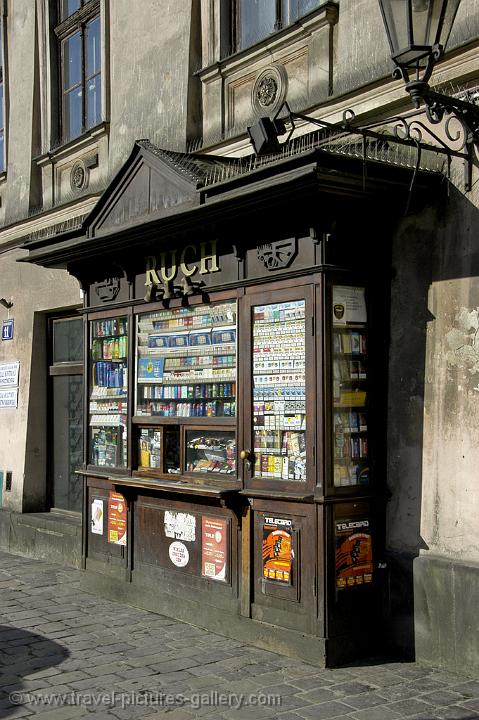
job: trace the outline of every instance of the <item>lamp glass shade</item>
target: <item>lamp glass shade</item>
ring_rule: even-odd
[[[381,10],[391,51],[392,58],[396,64],[405,67],[423,66],[427,64],[427,60],[433,48],[440,46],[443,51],[448,40],[457,11],[461,0],[379,0]]]

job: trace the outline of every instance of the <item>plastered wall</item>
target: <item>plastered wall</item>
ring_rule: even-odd
[[[43,313],[54,309],[75,308],[81,303],[78,282],[62,270],[51,270],[16,262],[18,258],[24,255],[24,251],[15,250],[0,254],[0,296],[14,303],[9,316],[14,318],[14,340],[0,342],[0,362],[20,361],[18,404],[17,409],[0,409],[0,470],[12,472],[12,489],[7,493],[3,487],[3,506],[17,511],[43,509],[46,489],[46,386],[48,370],[46,352],[46,320]],[[7,310],[0,306],[0,320],[7,318]]]

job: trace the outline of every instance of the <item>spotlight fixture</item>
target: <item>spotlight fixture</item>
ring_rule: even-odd
[[[284,121],[274,116],[273,118],[265,117],[261,117],[256,124],[247,128],[248,134],[255,153],[257,155],[271,154],[279,151],[280,147],[277,137],[286,133],[286,127]]]
[[[13,302],[8,301],[4,298],[0,298],[0,304],[7,309],[9,309],[13,307]]]

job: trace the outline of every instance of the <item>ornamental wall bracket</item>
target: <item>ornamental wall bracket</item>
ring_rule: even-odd
[[[286,268],[292,263],[297,254],[297,238],[289,238],[291,239],[282,240],[262,245],[257,248],[257,258],[262,261],[266,269],[270,270],[274,270]]]
[[[120,290],[120,279],[117,277],[111,277],[99,282],[95,283],[94,290],[100,300],[104,302],[113,301],[117,296]]]

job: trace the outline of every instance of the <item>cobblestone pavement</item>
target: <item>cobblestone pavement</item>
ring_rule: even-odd
[[[92,596],[79,590],[79,571],[0,552],[0,657],[3,673],[0,685],[0,717],[11,719],[41,714],[42,720],[66,720],[87,717],[132,720],[165,716],[170,720],[200,718],[309,720],[345,717],[357,720],[392,720],[401,718],[467,720],[479,717],[479,681],[412,663],[370,661],[346,668],[325,670],[246,645],[165,617]]]

